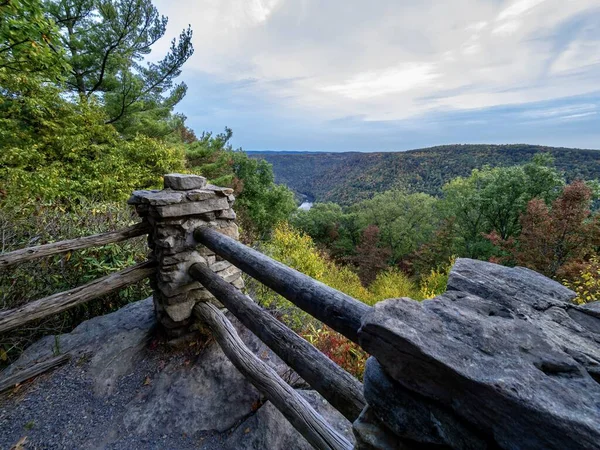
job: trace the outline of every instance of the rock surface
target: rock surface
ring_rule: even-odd
[[[585,308],[570,303],[574,293],[555,282],[527,269],[504,267],[480,261],[458,259],[451,272],[447,292],[433,299],[420,302],[405,298],[382,301],[364,318],[359,334],[361,346],[377,359],[389,377],[407,390],[425,397],[482,435],[494,439],[491,448],[522,449],[600,449],[600,319]],[[396,418],[397,428],[406,424],[406,418],[414,420],[414,415]],[[402,436],[409,437],[410,426]]]
[[[176,190],[186,190],[201,189],[205,187],[207,183],[206,178],[197,175],[187,174],[176,174],[170,174],[164,175],[164,187]]]
[[[426,445],[447,446],[453,449],[484,449],[488,448],[485,438],[470,427],[448,409],[424,397],[405,388],[386,374],[376,358],[370,357],[367,362],[364,376],[365,396],[371,411],[386,427],[396,435],[404,438],[406,446],[418,447],[419,444]]]
[[[159,342],[155,336],[155,318],[151,298],[131,304],[115,313],[85,321],[69,334],[46,337],[27,349],[21,358],[0,375],[5,376],[36,361],[51,357],[55,351],[72,354],[71,362],[0,396],[0,448],[10,448],[23,438],[27,438],[27,448],[64,449],[196,449],[310,448],[306,442],[288,423],[279,412],[257,392],[232,365],[214,341],[200,345],[198,341],[190,341],[183,350],[174,350]],[[248,347],[284,377],[289,380],[289,368],[245,328],[238,326],[240,335]],[[303,392],[311,403],[337,428],[351,438],[350,424],[315,392]]]
[[[268,401],[251,417],[246,420],[242,426],[237,427],[236,431],[225,441],[224,447],[231,450],[261,450],[265,449],[300,450],[313,450],[312,446],[302,437],[296,431],[287,421],[282,420],[281,413]],[[329,424],[348,438],[352,435],[351,424],[325,401],[316,391],[300,391],[301,394]]]

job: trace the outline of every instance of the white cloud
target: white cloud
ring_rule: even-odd
[[[547,120],[557,119],[561,120],[588,117],[597,114],[598,106],[594,104],[576,104],[559,107],[540,109],[535,109],[523,112],[521,115],[526,119]]]
[[[482,30],[486,28],[487,27],[489,23],[486,21],[482,21],[475,23],[468,26],[466,28],[467,31],[473,31],[477,32]]]
[[[430,64],[407,63],[397,68],[386,69],[379,72],[371,71],[358,74],[347,81],[340,84],[322,87],[322,91],[336,93],[352,99],[362,99],[411,90],[419,86],[426,85],[439,76],[435,71],[434,65]]]
[[[486,0],[455,0],[448,2],[433,0],[382,0],[375,2],[351,0],[156,0],[157,9],[170,18],[168,34],[172,36],[191,22],[196,52],[183,71],[186,82],[194,84],[194,74],[203,73],[227,83],[251,79],[256,81],[245,88],[285,114],[307,114],[324,119],[332,119],[349,115],[362,117],[366,120],[386,120],[401,119],[433,111],[478,108],[543,101],[597,92],[600,75],[600,8],[597,0],[510,0],[499,3]]]
[[[494,28],[492,32],[493,34],[506,35],[510,35],[516,32],[521,26],[521,22],[515,20],[513,21],[508,21],[501,24]]]
[[[517,1],[513,1],[510,5],[500,12],[498,16],[498,20],[503,20],[514,17],[518,17],[535,7],[547,0],[519,0]]]

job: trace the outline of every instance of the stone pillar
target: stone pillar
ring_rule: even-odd
[[[155,309],[158,320],[170,337],[175,338],[187,333],[192,323],[192,309],[197,302],[210,301],[223,307],[200,283],[191,279],[188,274],[188,269],[193,263],[200,262],[208,264],[210,268],[237,288],[243,288],[241,271],[204,246],[197,244],[193,237],[194,230],[201,226],[209,226],[235,239],[239,238],[238,228],[235,222],[236,214],[231,208],[235,200],[232,189],[208,185],[205,178],[197,175],[169,174],[164,176],[164,189],[135,191],[127,203],[135,206],[138,214],[153,228],[149,234],[148,242],[151,252],[150,258],[156,260],[158,264],[156,277],[151,280]]]

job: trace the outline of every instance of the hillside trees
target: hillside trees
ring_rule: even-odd
[[[355,253],[356,254],[346,259],[356,266],[358,274],[362,283],[366,286],[371,284],[376,278],[379,273],[388,267],[388,260],[391,255],[391,249],[379,246],[380,237],[379,228],[375,225],[368,225],[362,232],[360,242],[356,247]]]
[[[459,238],[457,253],[465,256],[478,258],[491,256],[492,250],[483,235],[494,230],[503,240],[519,235],[521,226],[518,220],[532,198],[539,198],[544,202],[549,202],[556,198],[564,184],[564,180],[557,170],[552,167],[552,161],[547,155],[537,155],[529,162],[520,166],[474,169],[469,178],[458,177],[444,186],[442,208],[446,217],[454,218],[456,226],[456,232]]]
[[[186,147],[186,160],[189,170],[207,177],[214,184],[232,187],[237,198],[236,203],[236,211],[246,239],[262,238],[278,223],[287,219],[296,208],[293,193],[285,186],[275,184],[271,165],[263,160],[251,159],[241,150],[234,150],[230,142],[232,135],[232,129],[226,128],[224,132],[216,134],[208,133],[203,133],[200,138]]]
[[[291,221],[292,225],[311,236],[314,242],[324,247],[328,248],[332,256],[336,258],[343,258],[353,254],[355,248],[359,241],[360,233],[355,214],[343,211],[342,207],[334,203],[317,203],[309,210],[299,210],[292,216]]]
[[[236,209],[241,215],[243,228],[248,232],[259,238],[263,237],[278,223],[286,220],[297,207],[295,202],[293,193],[285,186],[275,184],[272,166],[263,160],[250,159],[246,154],[241,152],[233,152],[233,170],[239,192],[236,202]]]
[[[507,167],[526,164],[538,153],[549,153],[555,160],[555,166],[565,177],[568,182],[578,179],[600,179],[600,152],[593,150],[571,149],[521,144],[501,145],[473,144],[443,146],[399,152],[361,153],[288,153],[266,152],[254,156],[262,158],[273,164],[276,178],[298,192],[308,194],[318,202],[334,202],[343,206],[349,206],[384,191],[400,188],[413,192],[422,192],[437,196],[442,196],[442,186],[457,177],[468,178],[474,168],[481,169],[486,166],[495,167]]]
[[[490,240],[510,254],[509,262],[531,268],[549,277],[571,277],[570,268],[579,266],[586,260],[594,256],[600,243],[600,216],[591,214],[590,208],[593,197],[593,190],[582,181],[576,181],[565,187],[559,197],[549,206],[540,198],[535,198],[530,201],[520,219],[522,230],[517,238],[504,239],[495,232],[490,235]]]
[[[600,245],[600,219],[590,211],[598,190],[595,184],[576,181],[566,186],[562,174],[554,168],[552,159],[545,155],[536,155],[530,162],[517,166],[474,169],[469,177],[459,177],[444,185],[444,197],[438,200],[425,194],[411,194],[401,190],[388,191],[344,209],[336,204],[315,204],[311,210],[299,212],[292,219],[295,225],[312,236],[340,261],[352,264],[366,286],[370,284],[376,273],[382,271],[386,264],[398,267],[415,277],[433,277],[443,281],[450,261],[455,257],[468,257],[526,266],[557,279],[567,279],[589,287],[597,262],[591,263]],[[343,254],[339,253],[342,230],[350,230],[351,242]]]
[[[438,220],[436,210],[437,200],[433,197],[422,193],[410,194],[401,190],[393,190],[379,194],[368,200],[362,201],[350,208],[351,212],[355,213],[358,228],[362,230],[371,225],[378,226],[381,245],[391,249],[391,260],[394,264],[414,251],[429,240],[436,228]]]
[[[344,210],[338,205],[332,203],[316,204],[308,211],[299,211],[292,217],[292,223],[301,230],[310,235],[318,243],[327,247],[337,259],[356,262],[358,245],[363,256],[370,252],[378,252],[377,248],[386,250],[381,253],[387,255],[386,259],[392,264],[398,263],[405,257],[413,252],[430,239],[439,221],[437,210],[438,199],[422,193],[411,194],[401,190],[394,190],[375,195],[372,199],[362,201]],[[370,230],[364,235],[365,230],[373,226]],[[376,244],[375,248],[366,248]],[[377,240],[372,239],[376,234]]]

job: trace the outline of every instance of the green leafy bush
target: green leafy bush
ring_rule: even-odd
[[[0,155],[0,177],[3,181],[2,204],[14,205],[33,200],[48,202],[58,201],[68,203],[83,197],[102,201],[125,200],[133,190],[160,186],[162,174],[184,169],[183,150],[181,146],[171,145],[141,135],[125,141],[113,127],[104,124],[102,111],[92,104],[84,105],[73,105],[56,98],[53,112],[37,118],[35,126],[23,128],[22,123],[34,120],[26,111],[17,111],[12,115],[0,116],[0,123],[3,127],[0,136],[6,144]],[[0,108],[4,102],[0,98]]]
[[[451,269],[456,259],[453,256],[448,263],[437,268],[431,269],[429,273],[425,274],[421,277],[419,297],[422,299],[429,299],[446,292],[449,275]]]

